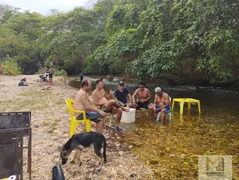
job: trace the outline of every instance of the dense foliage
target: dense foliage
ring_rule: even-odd
[[[134,0],[99,0],[91,10],[79,6],[69,13],[60,13],[54,10],[49,17],[27,11],[21,12],[16,8],[5,6],[0,6],[0,64],[8,58],[15,61],[21,69],[22,73],[32,74],[45,65],[53,63],[56,68],[65,70],[70,75],[77,74],[81,71],[90,74],[119,74],[128,73],[135,74],[140,78],[150,78],[154,79],[163,77],[175,82],[183,81],[188,83],[203,82],[218,82],[222,83],[235,81],[239,79],[239,2],[230,0]]]

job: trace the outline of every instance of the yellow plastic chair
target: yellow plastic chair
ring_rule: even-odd
[[[91,123],[90,119],[87,119],[86,117],[86,113],[85,111],[75,110],[73,108],[74,101],[72,99],[68,99],[65,101],[68,107],[68,111],[70,118],[70,138],[71,138],[75,131],[78,124],[81,123],[85,123],[86,125],[86,130],[87,132],[91,131]],[[80,120],[76,119],[75,115],[76,113],[79,114],[83,113],[83,119]]]

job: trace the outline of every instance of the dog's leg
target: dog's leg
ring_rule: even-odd
[[[76,157],[78,161],[78,165],[81,166],[82,164],[82,162],[80,158],[81,152],[81,150],[78,150],[76,156]]]
[[[74,155],[73,160],[71,162],[73,165],[77,160],[79,162],[79,166],[83,165],[82,164],[81,160],[80,159],[81,150],[76,150],[75,154]]]
[[[75,153],[73,158],[70,162],[70,163],[75,164],[75,161],[77,157],[77,151],[73,152]]]
[[[103,165],[104,161],[103,157],[101,157],[100,160],[100,164],[99,168],[101,171],[101,169]]]
[[[101,153],[97,154],[97,159],[99,159],[100,160],[99,165],[99,167],[95,167],[94,170],[96,172],[100,172],[102,168],[104,160],[102,156],[100,156],[102,157],[98,156],[102,154]]]
[[[99,168],[96,169],[99,171],[100,171],[102,167],[104,159],[103,158],[101,152],[101,143],[95,143],[94,146],[94,150],[96,154],[98,157],[99,159],[100,157],[100,164]]]

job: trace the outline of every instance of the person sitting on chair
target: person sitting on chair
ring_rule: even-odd
[[[27,81],[26,83],[26,78],[25,78],[21,79],[21,80],[18,85],[19,86],[28,86]]]
[[[134,100],[138,99],[138,100],[134,105],[137,109],[144,108],[148,109],[150,104],[149,101],[151,97],[151,95],[150,91],[146,88],[145,87],[145,83],[141,82],[139,85],[139,88],[134,92],[133,96],[132,96]]]
[[[161,112],[161,117],[160,115],[161,122],[162,124],[165,120],[166,114],[171,111],[170,104],[170,99],[168,94],[164,92],[163,93],[160,87],[156,87],[155,90],[156,95],[155,93],[154,104],[154,112],[156,113]]]
[[[124,88],[124,83],[123,81],[119,81],[118,86],[118,87],[114,92],[114,99],[118,101],[122,106],[126,106],[131,107],[133,106],[132,102],[132,98],[130,93],[129,93],[127,88],[125,86]],[[127,95],[129,99],[129,103],[127,105]]]
[[[120,131],[122,130],[119,126],[122,114],[122,110],[127,111],[127,108],[123,107],[122,108],[118,102],[118,101],[111,99],[113,95],[113,93],[110,89],[110,93],[108,96],[103,88],[104,84],[102,80],[101,79],[97,79],[99,80],[96,80],[96,89],[93,91],[92,95],[93,103],[95,106],[99,106],[104,111],[108,113],[116,114],[116,127],[114,127],[115,130]]]
[[[90,104],[90,101],[87,93],[90,91],[91,87],[91,83],[89,80],[85,79],[81,82],[81,87],[76,96],[74,100],[74,109],[77,110],[81,110],[86,111],[86,118],[87,118],[95,122],[96,124],[96,132],[102,133],[102,132],[104,125],[104,120],[99,120],[106,116],[106,113],[95,107]],[[79,114],[77,118],[78,119],[82,119],[82,114]]]

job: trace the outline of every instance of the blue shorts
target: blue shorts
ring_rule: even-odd
[[[92,111],[88,111],[87,113],[86,111],[86,118],[91,120],[92,121],[96,123],[99,123],[101,120],[98,119],[103,119],[103,116],[101,115],[97,112]],[[81,120],[83,119],[83,115],[81,113],[80,115],[76,117],[76,119]]]
[[[168,106],[163,109],[166,109],[166,113],[169,113],[171,110],[170,106]],[[156,105],[156,109],[159,109],[161,107],[158,105]]]

